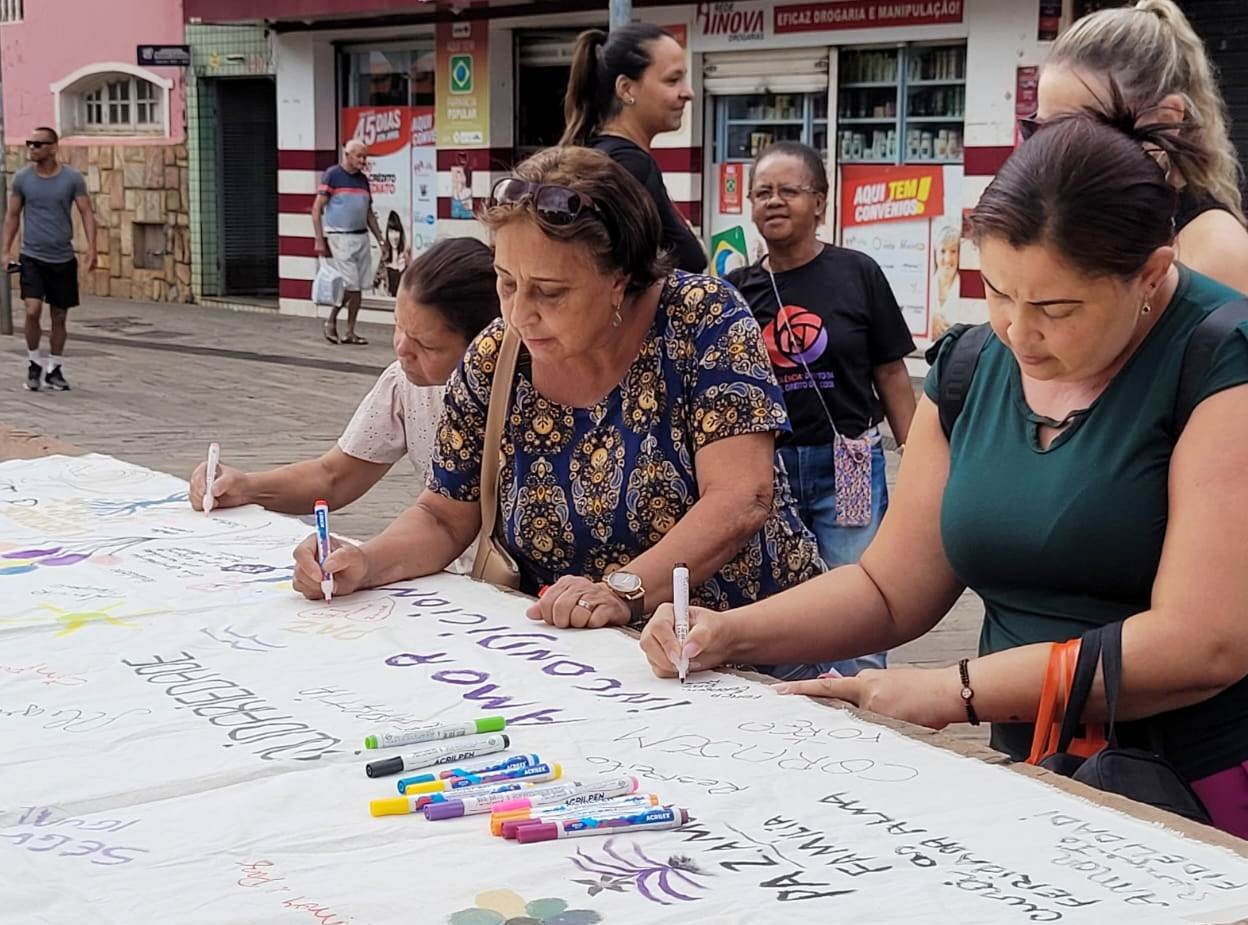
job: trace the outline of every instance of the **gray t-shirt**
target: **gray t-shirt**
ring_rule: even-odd
[[[61,263],[74,259],[72,211],[76,197],[88,195],[84,177],[72,167],[63,164],[57,174],[50,177],[40,177],[32,165],[22,168],[14,177],[12,191],[23,199],[23,224],[21,254],[43,261]]]

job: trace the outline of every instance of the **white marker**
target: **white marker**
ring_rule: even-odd
[[[467,739],[451,744],[433,746],[403,755],[369,762],[365,769],[368,777],[380,777],[448,762],[465,760],[508,749],[510,741],[505,733]]]
[[[317,553],[322,575],[320,584],[324,600],[328,602],[332,601],[332,595],[334,583],[332,576],[324,570],[324,564],[330,554],[329,507],[325,500],[316,500],[314,507],[314,511],[317,539]]]
[[[681,685],[685,682],[688,671],[688,658],[683,654],[689,631],[689,574],[687,566],[683,563],[677,563],[673,570],[673,605],[675,617],[675,636],[680,651],[676,667]]]
[[[523,796],[495,806],[492,812],[501,813],[518,810],[527,810],[542,806],[556,805],[562,803],[585,802],[582,798],[590,794],[600,794],[611,797],[627,795],[638,791],[639,781],[633,776],[621,776],[619,777],[602,777],[585,781],[570,781],[560,784],[553,784],[528,791]]]
[[[206,514],[212,511],[215,502],[214,485],[219,462],[220,448],[218,442],[213,442],[209,445],[205,474],[205,488],[203,500],[203,509]]]

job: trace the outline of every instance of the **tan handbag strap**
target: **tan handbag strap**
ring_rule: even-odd
[[[521,339],[514,329],[504,326],[504,334],[496,362],[493,381],[491,386],[481,462],[480,489],[482,524],[477,546],[493,536],[499,513],[499,495],[501,472],[499,461],[503,428],[507,419]]]

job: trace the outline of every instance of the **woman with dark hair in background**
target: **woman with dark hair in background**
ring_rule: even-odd
[[[703,272],[708,262],[703,246],[669,198],[659,166],[651,153],[652,138],[661,133],[679,130],[686,105],[693,99],[684,50],[672,36],[653,24],[633,23],[608,33],[589,29],[578,37],[564,103],[566,128],[559,144],[585,146],[601,151],[622,165],[644,186],[654,200],[662,225],[662,247],[671,252],[675,267],[691,272]]]
[[[215,508],[255,504],[283,513],[308,514],[317,499],[325,499],[334,511],[360,498],[387,473],[394,463],[406,456],[422,482],[429,465],[438,420],[442,411],[447,380],[462,358],[471,340],[500,314],[492,250],[474,238],[452,238],[439,241],[407,267],[400,280],[395,313],[394,346],[397,359],[383,373],[360,405],[336,445],[320,457],[250,474],[221,464],[213,485]],[[191,476],[189,496],[193,509],[203,510],[206,464],[201,463]],[[467,571],[463,559],[456,570]]]
[[[898,668],[782,685],[781,692],[834,697],[878,713],[937,728],[953,723],[991,721],[993,746],[1018,760],[1027,758],[1051,647],[1104,626],[1121,630],[1122,670],[1115,731],[1121,745],[1159,751],[1201,797],[1216,827],[1248,837],[1248,509],[1248,327],[1232,313],[1237,292],[1175,262],[1173,218],[1179,199],[1162,166],[1141,147],[1155,148],[1188,177],[1205,156],[1167,125],[1142,125],[1134,112],[1056,117],[1016,150],[984,192],[969,221],[980,253],[991,327],[969,382],[957,381],[963,405],[945,433],[937,403],[965,330],[943,338],[911,431],[891,510],[859,565],[844,567],[764,601],[725,613],[694,610],[685,654],[707,669],[726,662],[842,658],[896,646],[931,631],[969,585],[986,604],[979,656],[945,668]],[[641,644],[655,673],[670,677],[676,649],[671,610],[664,606],[647,625]],[[1217,311],[1232,311],[1213,331],[1203,363],[1181,376],[1193,333]],[[1083,719],[1098,724],[1110,716],[1099,671]]]
[[[778,142],[761,151],[751,169],[752,218],[769,251],[755,264],[729,273],[726,278],[742,293],[759,323],[780,385],[793,430],[777,442],[803,522],[815,535],[823,561],[831,568],[856,562],[876,534],[888,504],[884,451],[877,425],[886,415],[898,445],[905,443],[916,405],[904,359],[915,345],[883,271],[868,255],[821,242],[815,234],[827,211],[828,184],[824,163],[813,147],[795,142]],[[851,676],[864,668],[884,668],[886,652],[823,665],[824,669]],[[846,503],[856,491],[862,503],[858,517],[848,516]],[[837,451],[837,442],[857,448],[857,454]]]

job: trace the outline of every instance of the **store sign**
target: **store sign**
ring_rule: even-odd
[[[743,189],[743,163],[721,163],[720,168],[720,181],[719,212],[726,214],[742,214],[744,194]]]
[[[139,66],[148,67],[189,67],[192,62],[190,45],[138,45],[136,51],[137,62]]]
[[[755,2],[699,2],[696,7],[694,28],[695,36],[700,40],[699,46],[712,42],[718,43],[727,42],[730,46],[759,44],[766,40],[768,19],[766,5]]]
[[[944,208],[943,171],[941,167],[904,166],[900,167],[856,167],[851,171],[847,167],[843,173],[841,214],[843,227],[864,224],[932,218],[942,216]]]
[[[437,74],[435,83],[436,115],[439,145],[448,148],[466,148],[489,147],[489,135],[488,21],[439,23],[437,27]]]
[[[831,0],[831,2],[819,2],[777,6],[774,11],[774,30],[776,34],[887,27],[949,24],[963,22],[963,0],[928,0],[924,2],[887,2],[883,0]]]

